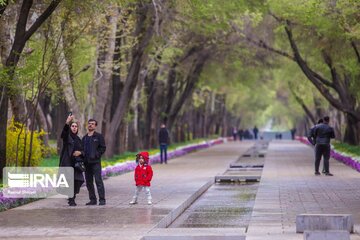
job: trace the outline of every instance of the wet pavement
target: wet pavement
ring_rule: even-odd
[[[139,204],[132,206],[128,205],[134,192],[133,172],[110,178],[104,181],[106,192],[107,206],[84,206],[88,200],[86,188],[82,188],[80,194],[76,200],[78,206],[73,208],[68,207],[65,199],[47,199],[38,201],[0,213],[0,239],[88,239],[110,239],[137,240],[151,231],[160,220],[183,203],[205,184],[212,180],[215,175],[224,172],[231,163],[252,146],[254,142],[238,142],[219,145],[177,158],[169,161],[168,165],[153,164],[154,175],[151,188],[153,203],[152,207],[146,204],[145,193],[139,199]]]
[[[207,221],[206,225],[187,228],[154,228],[162,220],[190,198],[197,191],[217,175],[222,174],[228,169],[230,163],[233,163],[255,143],[250,141],[222,144],[171,160],[168,165],[154,165],[154,178],[152,184],[153,206],[147,206],[144,194],[136,206],[128,206],[134,190],[132,172],[105,180],[107,206],[84,206],[87,201],[87,192],[84,187],[77,199],[78,206],[70,209],[64,199],[47,199],[38,201],[4,212],[0,212],[0,239],[109,239],[138,240],[145,236],[201,236],[206,235],[219,236],[245,236],[249,240],[267,239],[276,240],[302,240],[304,235],[295,233],[295,218],[298,213],[352,213],[354,220],[356,233],[360,230],[360,176],[358,172],[332,159],[330,161],[330,169],[335,176],[315,176],[313,168],[313,149],[299,142],[282,140],[271,142],[263,160],[264,166],[258,188],[250,217],[245,214],[242,220],[242,210],[252,206],[233,205],[227,202],[228,199],[245,198],[241,203],[246,203],[253,194],[250,190],[249,195],[239,196],[217,184],[205,191],[209,198],[215,198],[198,206],[200,210],[192,219],[195,225],[199,216],[203,214],[207,218],[215,212],[219,220],[226,219],[222,212],[235,207],[239,210],[230,211],[229,226],[216,225],[213,221]],[[248,220],[248,228],[231,225],[237,221],[241,223],[244,219]],[[351,240],[360,240],[359,234],[351,234]],[[221,194],[227,195],[222,201]],[[191,207],[196,206],[196,200]]]
[[[180,216],[170,225],[170,228],[233,228],[238,227],[247,228],[250,220],[258,185],[258,183],[219,183],[221,184],[216,184],[211,187]]]
[[[229,167],[224,173],[215,178],[216,183],[213,185],[204,193],[169,226],[169,228],[234,228],[239,227],[247,229],[251,216],[252,210],[259,183],[250,182],[242,177],[249,176],[261,176],[262,168],[258,168],[255,172],[252,168],[232,168],[231,166],[235,164],[250,165],[263,165],[267,147],[267,142],[259,141],[236,160]]]

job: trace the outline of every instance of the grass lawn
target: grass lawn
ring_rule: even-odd
[[[113,165],[116,163],[118,163],[120,159],[124,159],[122,160],[125,161],[133,159],[135,160],[135,157],[136,153],[129,152],[125,152],[125,153],[120,155],[116,155],[112,158],[108,159],[102,159],[102,167]],[[40,164],[40,167],[55,167],[59,166],[59,161],[60,157],[57,155],[53,155],[53,156],[43,159]]]
[[[131,160],[135,160],[135,155],[139,152],[126,152],[124,153],[119,155],[115,155],[115,156],[109,159],[102,159],[102,167],[104,167],[114,165],[117,163],[123,162]],[[40,164],[40,167],[57,167],[59,164],[59,156],[57,155],[53,155],[53,156],[43,159]],[[172,144],[168,147],[168,151],[170,151],[174,150],[179,147],[187,145],[201,142],[207,139],[195,139],[195,140],[184,142]],[[158,148],[147,150],[145,151],[149,151],[150,155],[155,154],[159,152],[159,151],[160,150]]]
[[[344,143],[334,142],[336,143],[332,143],[334,147],[337,151],[349,154],[353,156],[360,156],[360,146],[355,146]]]
[[[55,155],[52,156],[44,159],[40,162],[40,167],[54,167],[59,166],[59,156]]]

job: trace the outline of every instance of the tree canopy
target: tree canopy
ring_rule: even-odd
[[[233,1],[211,0],[135,0],[76,1],[72,0],[42,1],[14,1],[0,0],[1,81],[0,130],[4,132],[12,117],[26,131],[37,131],[43,129],[49,134],[42,137],[46,143],[48,138],[57,139],[67,111],[73,111],[80,122],[84,134],[86,119],[94,116],[99,122],[98,130],[104,134],[109,146],[106,156],[128,150],[156,146],[157,131],[161,122],[166,122],[175,142],[188,138],[209,136],[215,134],[225,136],[229,134],[232,127],[247,129],[255,125],[282,131],[296,126],[304,132],[324,114],[333,116],[339,138],[349,143],[358,144],[360,140],[360,109],[359,105],[360,71],[359,35],[360,29],[360,2],[355,0],[304,0],[297,4],[290,0],[249,0]],[[2,168],[6,163],[6,137],[3,133],[0,140],[0,162]]]

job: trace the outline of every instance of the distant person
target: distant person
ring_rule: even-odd
[[[310,143],[315,146],[316,144],[316,139],[313,138],[314,134],[314,129],[315,131],[316,126],[324,122],[324,121],[322,118],[318,120],[317,124],[314,125],[310,130],[307,138]]]
[[[238,132],[236,128],[237,127],[233,127],[233,131],[232,129],[233,133],[232,131],[233,139],[233,141],[236,141],[237,140],[237,136]]]
[[[244,132],[244,139],[251,139],[251,135],[249,130],[247,128]]]
[[[314,132],[315,127],[319,124],[323,123],[325,121],[322,118],[318,120],[317,124],[316,124],[310,129],[309,138],[308,136],[308,141],[314,146],[316,145],[316,139],[312,139],[314,138],[310,137],[314,135],[313,131]],[[323,161],[323,165],[322,172],[323,173],[327,172],[325,170],[325,165]],[[314,147],[314,150],[316,156],[316,152]]]
[[[101,173],[101,155],[105,152],[106,148],[104,137],[99,133],[95,131],[97,126],[97,121],[93,119],[88,119],[88,133],[82,138],[83,152],[85,163],[86,170],[85,173],[86,185],[89,193],[89,197],[90,201],[86,205],[97,205],[97,200],[94,187],[94,177],[99,197],[99,205],[106,205],[105,194],[105,190],[103,181]]]
[[[292,140],[296,140],[295,139],[296,128],[295,127],[291,129],[291,134]]]
[[[82,184],[84,183],[83,170],[76,167],[75,166],[77,162],[83,162],[83,157],[79,156],[77,157],[73,156],[74,151],[79,151],[79,152],[83,151],[81,139],[78,135],[79,124],[76,122],[74,122],[74,116],[70,113],[66,120],[66,122],[62,131],[61,136],[63,143],[61,152],[60,159],[59,167],[74,167],[74,195],[68,198],[68,202],[69,206],[75,206],[77,205],[75,201],[76,196],[80,191]]]
[[[152,198],[150,190],[151,181],[153,176],[153,171],[150,165],[149,164],[149,153],[147,152],[141,152],[137,155],[139,158],[139,162],[135,170],[134,176],[136,188],[135,189],[135,193],[132,200],[129,204],[134,205],[132,204],[137,204],[139,193],[144,189],[147,196],[147,202],[150,206],[152,203]]]
[[[169,133],[167,129],[166,128],[165,124],[161,124],[161,127],[158,134],[158,137],[160,149],[160,154],[161,164],[163,164],[163,161],[166,165],[167,163],[167,149],[169,142]]]
[[[239,129],[238,134],[240,142],[241,141],[242,141],[244,136],[244,132],[243,129]]]
[[[323,118],[324,122],[316,125],[315,126],[310,132],[309,138],[311,143],[315,144],[315,175],[320,175],[319,168],[319,167],[322,155],[323,156],[324,162],[324,166],[325,170],[324,174],[327,176],[332,176],[334,175],[330,173],[329,167],[330,151],[330,139],[335,137],[334,129],[333,128],[329,126],[329,120],[330,120],[328,116],[327,116]]]
[[[256,125],[253,129],[254,137],[256,141],[258,138],[258,133],[259,131]]]

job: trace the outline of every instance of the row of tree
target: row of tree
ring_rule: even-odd
[[[26,132],[43,129],[50,134],[43,138],[46,145],[49,137],[57,140],[68,111],[72,111],[82,125],[81,132],[85,133],[86,119],[95,118],[99,123],[98,130],[104,134],[107,145],[106,157],[125,151],[156,146],[157,133],[160,123],[165,122],[172,135],[172,141],[179,141],[216,134],[227,135],[232,126],[244,128],[264,125],[271,119],[274,127],[291,129],[295,124],[304,132],[321,116],[330,111],[334,118],[338,136],[343,136],[343,141],[357,145],[360,139],[359,76],[360,55],[358,50],[359,38],[359,2],[346,0],[332,1],[308,0],[296,5],[290,0],[227,1],[215,0],[91,0],[85,1],[63,0],[30,0],[16,1],[0,0],[1,82],[0,117],[0,169],[6,165],[6,132],[8,121],[13,117]]]
[[[194,26],[196,19],[209,14],[201,9],[203,5],[195,2],[182,3],[177,1],[69,1],[1,1],[2,68],[1,116],[0,122],[1,132],[5,133],[8,120],[12,117],[26,130],[44,129],[54,137],[58,137],[68,111],[72,111],[82,125],[82,133],[85,132],[86,119],[92,117],[100,123],[97,130],[104,134],[107,144],[106,157],[110,157],[117,153],[129,149],[148,148],[156,145],[156,133],[161,121],[166,123],[169,130],[174,132],[174,141],[216,134],[226,130],[226,119],[219,116],[232,115],[225,109],[225,99],[223,95],[207,89],[194,91],[204,67],[216,51],[218,41],[222,40],[224,34],[215,34],[221,28],[217,20],[210,29],[197,31],[202,28],[201,23]],[[2,168],[6,163],[6,135],[1,134],[0,161]],[[194,93],[200,100],[196,102],[190,101]],[[7,115],[10,101],[11,116]]]

